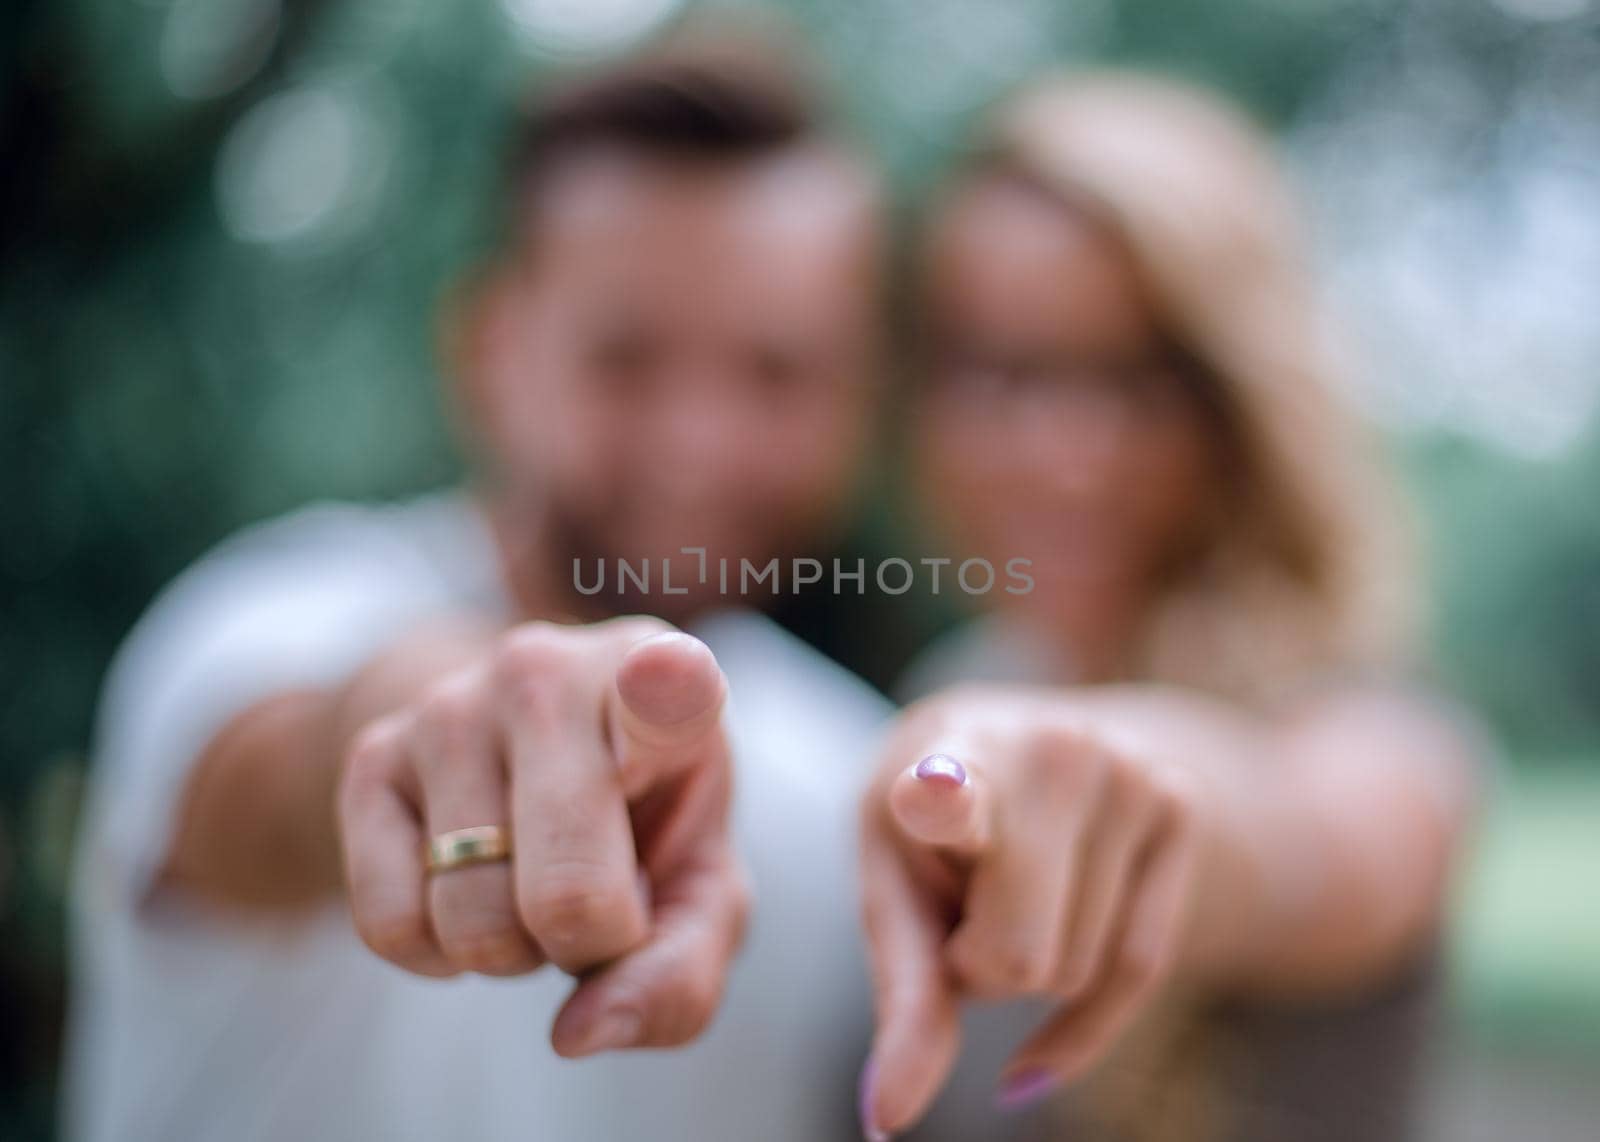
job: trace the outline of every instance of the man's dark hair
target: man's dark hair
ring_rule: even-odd
[[[542,191],[554,175],[576,159],[607,149],[666,159],[713,163],[758,160],[797,146],[831,139],[819,93],[793,44],[768,35],[685,33],[623,59],[567,78],[539,92],[514,124],[505,180],[505,223],[511,234],[526,233]]]

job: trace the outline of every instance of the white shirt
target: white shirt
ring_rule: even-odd
[[[294,926],[221,916],[171,894],[139,906],[168,845],[174,809],[193,759],[233,714],[282,689],[335,682],[417,620],[466,607],[509,616],[486,524],[468,499],[454,492],[387,507],[321,504],[240,532],[175,580],[140,622],[112,664],[96,730],[94,781],[84,822],[74,905],[74,975],[64,1115],[67,1137],[82,1142],[393,1140],[758,1139],[803,1142],[855,1136],[854,1084],[871,1034],[871,1004],[855,887],[854,801],[888,705],[875,691],[755,614],[726,612],[697,625],[731,681],[730,719],[737,761],[733,827],[756,884],[753,920],[712,1028],[690,1047],[563,1061],[548,1047],[549,1026],[572,981],[551,967],[517,979],[422,980],[387,965],[359,944],[341,904]]]

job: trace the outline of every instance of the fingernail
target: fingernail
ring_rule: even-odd
[[[869,1057],[861,1073],[859,1087],[858,1110],[862,1130],[866,1142],[889,1142],[891,1136],[874,1122],[872,1114],[872,1106],[875,1100],[876,1082],[876,1060]]]
[[[1016,1111],[1036,1103],[1052,1092],[1059,1083],[1057,1076],[1044,1068],[1032,1067],[1017,1072],[1004,1080],[996,1097],[996,1107],[1006,1111]]]
[[[924,781],[945,783],[957,787],[967,784],[968,776],[964,766],[954,758],[942,753],[935,753],[927,756],[917,763],[913,775]]]
[[[630,1008],[617,1008],[600,1015],[584,1042],[583,1053],[590,1053],[629,1046],[637,1041],[641,1027],[641,1018],[638,1012]]]

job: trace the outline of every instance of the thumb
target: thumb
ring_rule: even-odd
[[[748,876],[730,853],[703,863],[662,886],[655,899],[656,910],[651,937],[645,945],[580,981],[561,1009],[551,1029],[551,1043],[564,1057],[579,1057],[605,1050],[633,1047],[675,1047],[696,1039],[713,1020],[734,958],[744,938],[751,904]]]

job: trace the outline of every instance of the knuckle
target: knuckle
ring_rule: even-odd
[[[721,989],[718,981],[711,972],[700,971],[687,980],[682,995],[682,1006],[679,1021],[680,1042],[685,1042],[699,1035],[711,1023],[719,1002]]]
[[[398,740],[397,725],[391,718],[385,718],[367,725],[352,738],[345,751],[342,770],[339,775],[337,798],[341,812],[349,812],[353,806],[384,783],[394,756]]]
[[[494,667],[495,682],[501,694],[512,701],[547,703],[565,689],[573,665],[574,651],[569,636],[554,623],[534,622],[522,625],[504,636],[495,656]]]
[[[996,952],[993,968],[997,982],[1002,986],[1018,993],[1026,993],[1044,990],[1047,972],[1044,960],[1031,950],[1021,947],[1003,947]]]
[[[1205,792],[1199,778],[1185,771],[1173,770],[1161,775],[1159,780],[1153,782],[1153,796],[1159,820],[1181,839],[1190,837],[1199,823],[1205,802]]]
[[[556,950],[582,943],[596,933],[613,927],[615,918],[622,914],[623,894],[612,871],[602,865],[582,862],[569,862],[541,869],[537,877],[520,897],[518,903],[523,921],[541,942]]]
[[[700,1035],[712,1021],[720,1000],[721,986],[714,973],[700,966],[677,974],[671,981],[671,986],[657,991],[661,1000],[655,1021],[656,1033],[653,1037],[663,1046],[676,1046],[686,1044]]]
[[[472,723],[476,718],[478,710],[477,693],[471,679],[465,675],[453,675],[438,682],[429,688],[422,700],[419,713],[420,720],[428,726],[448,728]]]
[[[616,630],[623,640],[632,643],[657,635],[672,632],[678,629],[664,620],[653,616],[636,614],[621,616],[608,620],[605,625]]]
[[[567,635],[554,623],[535,621],[518,626],[504,635],[496,652],[496,665],[501,676],[512,684],[531,678],[541,679],[560,671],[570,659],[571,648]]]
[[[1106,775],[1108,801],[1113,810],[1138,818],[1151,806],[1160,807],[1161,797],[1158,789],[1148,774],[1140,767],[1118,756],[1109,759]]]
[[[390,962],[402,963],[425,952],[429,945],[427,927],[420,912],[412,913],[397,913],[374,917],[358,917],[356,921],[357,932],[365,945],[378,956]]]
[[[1141,942],[1135,942],[1124,946],[1118,960],[1118,972],[1134,991],[1141,993],[1160,982],[1165,974],[1166,957],[1158,949]]]
[[[1034,727],[1031,736],[1036,752],[1058,756],[1069,756],[1079,751],[1085,743],[1085,736],[1082,731],[1058,718],[1044,720]]]
[[[991,943],[979,949],[971,940],[959,942],[956,949],[958,968],[962,976],[979,992],[990,997],[1013,997],[1045,990],[1047,982],[1047,966],[1042,957],[1029,948],[1017,943]]]
[[[529,945],[519,926],[511,898],[510,872],[502,865],[459,870],[433,882],[430,911],[441,949],[456,963],[471,970],[488,971],[507,969],[526,959]]]
[[[352,739],[346,751],[346,771],[365,778],[385,766],[397,738],[392,725],[386,718],[365,725]]]
[[[441,936],[441,946],[451,961],[464,969],[489,974],[508,972],[526,963],[528,959],[526,943],[516,930],[502,929],[451,934],[448,938]]]
[[[418,731],[433,748],[432,752],[455,754],[471,745],[479,730],[482,721],[477,691],[469,678],[453,677],[434,685],[422,699],[418,712]]]
[[[1070,793],[1103,780],[1107,766],[1107,757],[1077,729],[1057,724],[1047,724],[1034,730],[1025,751],[1026,766],[1030,783],[1042,792]]]

